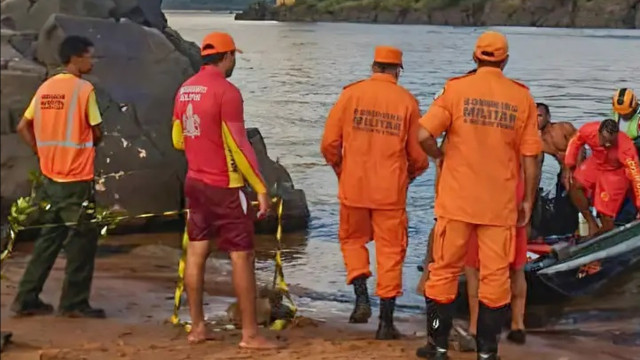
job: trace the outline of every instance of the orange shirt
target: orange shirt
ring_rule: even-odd
[[[406,195],[409,182],[426,170],[428,163],[427,157],[419,145],[417,136],[420,114],[418,102],[410,92],[398,85],[394,77],[388,74],[375,73],[371,78],[346,86],[338,100],[328,116],[322,141],[321,150],[327,162],[340,172],[338,197],[342,203],[349,206],[377,209],[397,209],[406,207]]]
[[[516,187],[520,169],[520,156],[536,156],[542,151],[542,143],[537,127],[537,111],[535,103],[527,87],[504,76],[499,68],[481,67],[477,72],[449,80],[426,114],[420,119],[420,123],[432,136],[437,137],[447,131],[446,147],[438,187],[435,208],[435,215],[469,223],[502,226],[515,226],[517,220]]]

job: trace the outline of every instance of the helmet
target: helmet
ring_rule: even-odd
[[[632,89],[622,88],[617,90],[612,99],[613,109],[616,113],[623,115],[628,114],[632,112],[637,109],[638,105],[638,100]]]

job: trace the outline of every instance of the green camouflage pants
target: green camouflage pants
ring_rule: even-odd
[[[79,223],[75,225],[64,225],[43,228],[36,241],[33,253],[19,286],[19,291],[15,301],[16,305],[25,306],[36,301],[59,253],[63,248],[67,259],[64,282],[60,301],[59,310],[68,311],[88,307],[98,239],[98,230],[96,224],[88,222],[93,218],[93,214],[86,214],[86,206],[94,202],[93,181],[70,182],[64,183],[46,179],[36,195],[36,199],[51,205],[49,209],[42,211],[39,220],[40,224],[52,224]]]

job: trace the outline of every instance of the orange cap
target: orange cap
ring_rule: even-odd
[[[402,66],[402,55],[403,55],[402,51],[396,48],[389,46],[376,46],[374,54],[374,61],[376,62],[388,64],[396,64]]]
[[[477,40],[474,52],[475,57],[480,60],[489,61],[502,61],[508,56],[508,43],[506,37],[501,33],[493,31],[487,31],[481,34]]]
[[[205,36],[202,42],[201,49],[201,55],[203,56],[227,52],[231,51],[235,51],[242,54],[241,50],[236,48],[233,38],[229,34],[222,32],[214,32]],[[204,48],[208,45],[214,48]]]

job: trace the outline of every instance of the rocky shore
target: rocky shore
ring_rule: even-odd
[[[311,22],[350,22],[396,24],[423,24],[461,26],[527,26],[583,28],[640,28],[640,1],[636,0],[457,0],[382,1],[348,0],[343,1],[327,0],[298,0],[293,6],[272,7],[263,1],[252,5],[242,13],[236,15],[236,20],[265,20]]]
[[[1,111],[0,115],[1,145],[1,195],[2,223],[6,221],[7,210],[17,197],[29,195],[28,172],[38,169],[37,159],[15,133],[15,128],[35,91],[45,79],[61,69],[56,49],[64,37],[70,34],[88,36],[96,46],[96,61],[93,72],[87,77],[95,86],[103,121],[104,140],[97,150],[96,167],[97,179],[96,194],[99,205],[124,210],[130,215],[180,210],[183,206],[182,186],[186,170],[184,155],[173,149],[170,137],[174,93],[182,82],[200,68],[199,45],[184,39],[169,26],[161,8],[162,0],[1,0]],[[258,129],[249,129],[249,137],[258,155],[261,169],[274,196],[279,195],[285,199],[285,230],[298,230],[306,227],[309,215],[304,192],[295,188],[286,169],[269,158],[264,141]],[[258,229],[272,231],[276,228],[272,217],[258,225]]]

